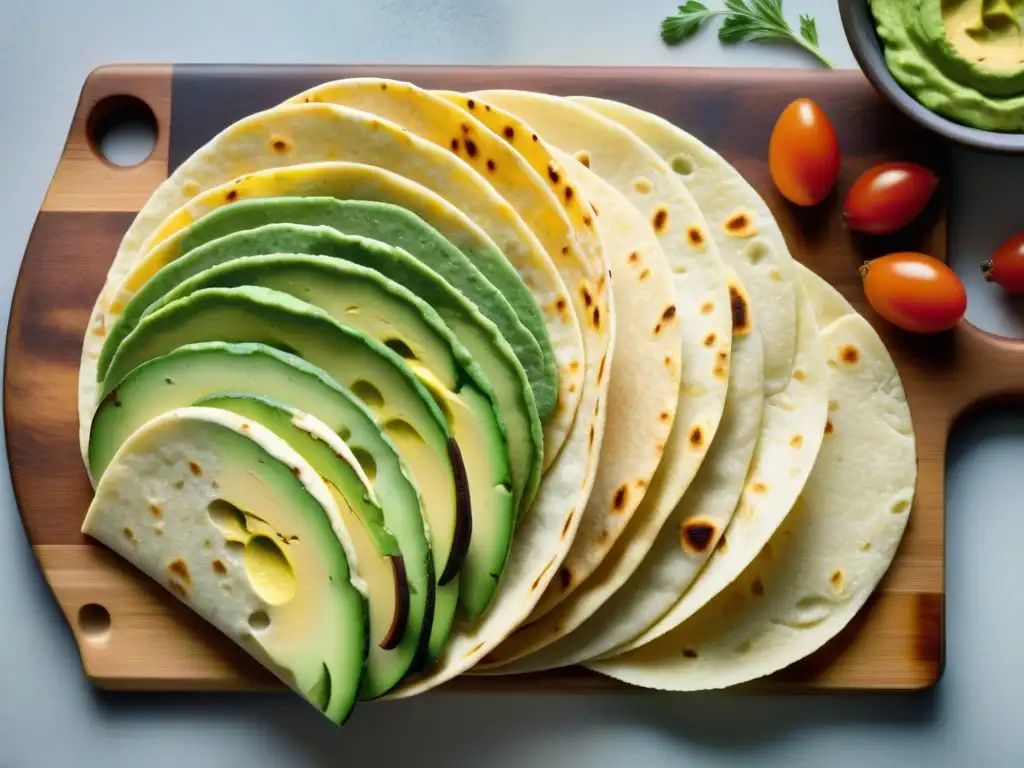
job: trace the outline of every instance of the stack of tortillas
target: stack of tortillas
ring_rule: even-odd
[[[432,92],[396,80],[354,79],[325,84],[228,127],[177,168],[138,215],[116,255],[84,341],[80,381],[81,447],[98,492],[83,529],[157,579],[333,719],[343,721],[356,698],[416,695],[462,674],[514,674],[579,664],[636,685],[676,690],[720,688],[769,674],[815,651],[845,627],[884,576],[905,528],[917,477],[910,413],[895,366],[876,333],[837,292],[793,259],[768,207],[742,176],[712,149],[659,117],[616,102],[514,91]]]

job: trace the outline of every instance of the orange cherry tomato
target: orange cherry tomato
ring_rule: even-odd
[[[834,128],[824,111],[813,100],[802,98],[793,102],[783,110],[772,132],[769,149],[769,169],[774,182],[784,197],[796,205],[813,206],[825,199],[835,184],[840,168],[840,149]]]
[[[860,176],[850,189],[844,204],[844,220],[850,229],[873,235],[889,235],[913,222],[926,208],[938,184],[938,178],[932,171],[918,164],[906,162],[894,162],[875,166]]]
[[[934,333],[950,329],[957,324],[966,311],[967,297],[963,284],[954,272],[941,261],[921,253],[901,252],[891,254],[866,263],[861,269],[866,297],[873,308],[888,321],[905,330],[918,333]]]
[[[986,280],[998,284],[1010,293],[1024,293],[1024,230],[1012,236],[999,247],[991,260],[982,264],[982,271]]]

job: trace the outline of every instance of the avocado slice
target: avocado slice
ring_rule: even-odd
[[[250,242],[222,242],[211,252],[203,247],[210,242],[238,232],[274,224],[323,225],[344,233],[370,238],[401,248],[447,283],[477,308],[482,315],[493,323],[509,346],[528,377],[541,421],[546,422],[554,412],[557,396],[557,376],[552,351],[545,355],[537,341],[519,318],[501,291],[489,282],[469,258],[439,232],[410,211],[393,204],[361,200],[341,200],[330,197],[286,197],[243,200],[215,210],[195,222],[152,252],[157,261],[175,260],[202,249],[205,254],[192,262],[197,271],[238,256],[279,252],[316,253],[270,237],[261,237],[258,251]],[[130,277],[125,283],[126,290],[113,301],[116,309],[130,318],[123,332],[127,334],[154,299],[145,295],[156,288],[161,294],[167,289],[154,286],[151,266],[144,270],[148,278],[140,285]],[[407,287],[444,314],[418,282],[406,281],[399,274],[381,272]],[[112,353],[121,340],[116,327],[111,329]],[[104,359],[101,355],[99,381],[105,369]],[[138,290],[139,299],[132,297],[132,290]]]
[[[403,559],[397,540],[386,527],[382,511],[376,500],[366,471],[376,472],[368,455],[360,462],[354,452],[324,422],[275,400],[261,396],[230,394],[200,399],[195,405],[229,411],[264,426],[294,449],[323,479],[337,506],[354,547],[359,575],[366,584],[370,619],[370,651],[360,693],[361,698],[372,699],[385,693],[398,682],[394,677],[398,667],[389,659],[390,652],[400,647],[408,624],[410,597]]]
[[[103,390],[103,398],[110,397],[118,382],[137,365],[184,345],[205,341],[258,342],[284,349],[324,369],[329,376],[348,388],[368,406],[409,464],[428,464],[425,454],[434,454],[446,471],[432,476],[416,476],[439,584],[447,584],[461,569],[470,542],[472,522],[469,493],[458,444],[448,431],[447,420],[427,389],[396,353],[360,332],[339,323],[318,308],[280,292],[257,287],[208,289],[170,304],[146,317],[121,345],[112,362]]]
[[[511,543],[515,517],[506,433],[493,391],[477,365],[430,306],[399,285],[364,267],[325,256],[274,255],[240,258],[202,272],[176,287],[152,308],[155,315],[162,307],[207,289],[257,286],[287,293],[325,311],[338,322],[357,329],[399,353],[435,399],[447,419],[466,466],[473,518],[469,550],[460,572],[460,602],[471,622],[483,613],[493,595]],[[358,237],[360,246],[384,259],[390,248]]]
[[[355,704],[368,652],[368,622],[364,586],[357,572],[357,558],[339,511],[324,482],[302,457],[269,431],[237,415],[210,408],[187,408],[169,412],[145,424],[120,450],[99,483],[82,529],[150,576],[257,659],[336,723],[344,723]]]
[[[370,480],[383,512],[385,524],[399,542],[410,587],[409,619],[403,642],[386,657],[395,666],[390,677],[394,680],[436,658],[447,639],[456,610],[458,579],[435,591],[435,573],[414,477],[434,477],[448,471],[446,455],[418,452],[405,459],[366,406],[322,370],[293,355],[261,344],[229,344],[213,342],[185,346],[138,366],[118,384],[115,395],[104,400],[93,419],[89,448],[90,465],[97,478],[123,442],[147,421],[168,410],[188,406],[204,398],[226,393],[260,394],[288,404],[330,425],[364,463],[375,470]]]
[[[368,267],[408,289],[433,308],[484,373],[494,392],[507,432],[515,506],[521,516],[534,498],[542,470],[544,448],[540,419],[526,374],[498,329],[467,300],[439,276],[402,250],[357,236],[343,235],[331,227],[278,223],[227,234],[198,247],[160,269],[133,297],[107,335],[96,370],[101,381],[119,344],[147,312],[169,300],[167,294],[198,273],[240,257],[278,253],[323,255]],[[331,203],[344,207],[348,204],[331,199]],[[173,293],[176,298],[186,294],[181,289]],[[393,206],[370,204],[385,209]]]

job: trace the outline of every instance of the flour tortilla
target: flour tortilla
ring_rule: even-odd
[[[687,592],[662,618],[636,638],[612,652],[619,654],[648,643],[684,622],[734,581],[753,559],[782,523],[800,495],[814,464],[822,442],[827,417],[828,395],[825,360],[812,303],[798,281],[801,312],[798,318],[798,343],[793,374],[786,388],[765,401],[761,430],[746,484],[735,512],[725,532],[703,570]]]
[[[183,163],[155,193],[127,233],[108,276],[108,284],[118,285],[141,255],[195,220],[186,203],[201,193],[242,176],[267,169],[337,159],[366,163],[398,173],[441,195],[487,233],[519,273],[542,309],[558,368],[558,407],[546,426],[545,443],[560,444],[573,420],[580,397],[585,359],[580,329],[566,288],[540,242],[512,206],[498,195],[479,174],[450,152],[413,135],[394,124],[364,112],[329,104],[284,105],[243,119],[222,132]],[[87,333],[80,376],[80,418],[85,421],[91,415],[96,395],[91,340],[105,329],[101,295]],[[158,210],[163,221],[154,221]]]
[[[684,329],[678,324],[673,276],[658,242],[645,219],[627,200],[570,157],[559,156],[562,165],[595,206],[611,263],[616,307],[616,334],[629,342],[621,346],[607,374],[611,380],[605,438],[594,488],[572,545],[555,581],[561,588],[567,578],[589,577],[573,595],[536,621],[515,632],[474,671],[485,671],[505,657],[576,626],[581,610],[588,610],[595,584],[608,585],[607,575],[594,582],[606,569],[602,563],[624,530],[631,540],[635,535],[627,525],[635,514],[650,513],[651,506],[641,504],[662,460],[673,460],[672,448],[666,453],[679,400],[682,349],[701,343],[698,338],[683,342]],[[620,568],[613,576],[623,573],[628,564],[617,563]],[[583,592],[591,598],[587,603],[578,599]]]
[[[725,263],[736,270],[754,305],[765,346],[765,397],[771,397],[785,389],[793,369],[797,343],[796,325],[799,308],[796,294],[798,279],[796,268],[778,224],[763,199],[735,168],[713,150],[677,126],[657,116],[618,102],[587,97],[572,97],[573,101],[597,112],[633,132],[679,173],[709,223],[711,234]]]
[[[629,653],[591,665],[593,669],[631,684],[667,690],[697,690],[730,686],[771,674],[813,653],[842,630],[865,603],[891,565],[909,517],[916,480],[916,451],[909,410],[899,375],[886,348],[870,324],[846,305],[848,311],[821,331],[821,344],[828,359],[828,386],[834,406],[829,416],[831,428],[798,504],[758,556],[732,585],[686,623],[651,643]],[[803,281],[818,308],[841,297],[815,275],[804,272]]]
[[[597,114],[571,102],[553,96],[515,91],[489,91],[472,95],[488,104],[519,116],[550,145],[583,161],[593,172],[630,201],[651,225],[674,273],[679,321],[685,332],[681,368],[680,406],[672,432],[678,450],[668,447],[672,460],[663,460],[660,474],[661,492],[659,506],[666,517],[690,485],[716,433],[725,404],[732,338],[730,300],[725,269],[697,204],[672,169],[631,132]],[[582,581],[571,573],[569,579],[557,579],[530,620],[537,620],[567,598]],[[513,654],[501,657],[504,664],[540,646],[519,641]],[[589,563],[591,573],[600,560]]]
[[[577,189],[568,194],[572,205],[563,206],[564,190],[552,187],[512,147],[473,116],[475,112],[483,112],[482,106],[464,110],[438,95],[406,82],[375,78],[351,78],[322,84],[290,99],[288,103],[327,102],[355,108],[383,118],[455,155],[472,168],[506,201],[516,210],[544,248],[569,292],[582,335],[585,365],[598,364],[601,348],[606,347],[607,325],[585,321],[593,311],[584,298],[605,275],[601,239],[593,222],[586,226],[580,218],[570,219],[570,213],[587,207],[586,198]],[[543,466],[549,467],[562,443],[580,394],[577,375],[562,388],[559,414],[554,422],[563,428],[548,441]]]
[[[642,525],[639,514],[615,551],[571,600],[582,602],[600,584],[618,586],[609,599],[571,633],[546,648],[498,670],[502,673],[536,671],[582,663],[607,654],[640,634],[672,607],[697,577],[731,519],[743,489],[760,430],[763,410],[763,352],[758,325],[752,321],[747,332],[734,335],[729,390],[722,422],[705,461],[683,499],[659,530],[655,524]],[[644,558],[628,580],[616,572],[621,560],[634,562],[638,556]],[[654,543],[646,554],[638,544],[653,539]],[[628,550],[640,550],[637,555],[629,556]]]

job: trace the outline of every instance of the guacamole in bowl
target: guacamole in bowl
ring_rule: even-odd
[[[1024,0],[869,0],[888,70],[894,79],[921,104],[934,112],[958,123],[982,130],[1024,134]]]

